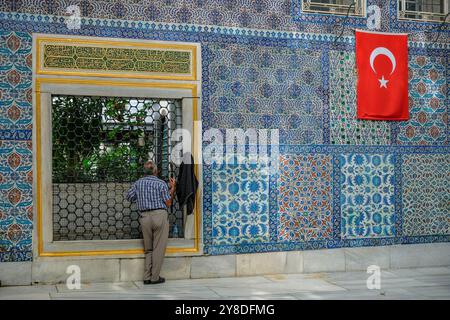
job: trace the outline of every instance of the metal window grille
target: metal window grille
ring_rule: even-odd
[[[350,16],[365,16],[365,0],[302,0],[302,11],[307,12],[318,13],[322,13],[342,15],[346,15],[348,10]],[[355,3],[349,10],[349,7],[354,1]]]
[[[53,241],[138,239],[142,237],[139,221],[139,215],[135,205],[126,201],[126,194],[132,182],[143,176],[143,164],[148,160],[153,160],[158,166],[161,178],[167,181],[168,177],[176,175],[178,168],[169,162],[169,157],[176,142],[171,141],[174,130],[182,127],[181,101],[158,98],[105,97],[52,95],[52,173],[53,205]],[[169,211],[170,229],[170,238],[183,237],[183,215],[176,201]]]
[[[440,22],[444,20],[449,11],[450,4],[450,0],[398,0],[398,5],[399,19],[410,20],[433,21]]]

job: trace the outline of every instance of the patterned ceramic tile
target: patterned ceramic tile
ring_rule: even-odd
[[[341,235],[343,239],[382,237],[390,237],[395,236],[394,186],[394,164],[393,155],[387,154],[350,154],[340,156],[341,207]]]
[[[395,202],[397,218],[393,217],[392,187],[401,190],[401,157],[413,153],[421,154],[423,158],[436,153],[449,154],[441,132],[431,139],[422,133],[421,139],[431,146],[387,146],[390,142],[415,145],[417,141],[399,140],[407,134],[401,127],[398,135],[391,134],[390,126],[383,122],[355,121],[354,66],[354,40],[351,26],[365,25],[366,19],[346,21],[346,27],[341,29],[342,16],[304,14],[301,21],[292,17],[300,0],[227,1],[211,0],[125,0],[121,1],[69,0],[20,0],[0,2],[0,139],[21,141],[2,142],[1,178],[2,182],[0,213],[0,261],[18,261],[31,259],[31,222],[32,209],[29,177],[31,168],[22,151],[31,137],[31,32],[166,41],[197,42],[202,44],[202,119],[206,129],[213,125],[225,128],[234,127],[279,128],[282,142],[288,144],[288,154],[298,157],[315,154],[319,158],[334,158],[332,175],[334,239],[301,242],[301,235],[292,234],[293,241],[278,241],[278,205],[274,177],[247,165],[210,170],[204,167],[203,239],[206,253],[219,254],[385,245],[395,243],[417,243],[450,241],[450,235],[399,236],[394,238],[393,219],[397,221],[399,230],[416,234],[414,230],[436,230],[438,224],[422,220],[424,224],[410,228],[406,218],[404,229],[401,228],[401,194],[396,195]],[[443,94],[448,96],[448,61],[437,58],[449,56],[443,43],[448,42],[448,32],[436,37],[437,24],[397,21],[396,0],[370,0],[368,4],[382,4],[383,24],[382,31],[406,31],[411,34],[409,47],[411,57],[426,56],[426,67],[430,62],[436,70],[438,82],[447,75],[447,90]],[[79,30],[69,30],[63,21],[67,5],[78,4],[85,22]],[[439,91],[435,75],[419,65],[412,79],[420,79],[426,87],[426,93]],[[425,124],[432,123],[437,127],[447,123],[447,113],[427,113]],[[421,106],[437,106],[433,98],[421,96],[416,101]],[[437,187],[433,191],[423,190],[427,198],[443,197]],[[326,189],[328,172],[317,186],[318,190]],[[353,172],[367,168],[368,173],[361,178]],[[349,37],[333,42],[341,30]],[[229,179],[240,179],[239,192]],[[15,14],[7,11],[16,11],[50,15]],[[354,211],[364,213],[369,208],[371,214],[355,216]],[[417,123],[421,125],[425,118],[417,114]],[[441,184],[443,178],[435,173],[437,184]],[[310,191],[301,190],[306,198]],[[354,179],[355,186],[345,182]],[[254,192],[257,185],[263,192]],[[393,170],[391,158],[396,160]],[[386,203],[378,203],[380,196]],[[22,146],[11,148],[11,143]],[[394,169],[396,181],[392,182]],[[367,185],[368,179],[375,181]]]
[[[342,15],[305,13],[301,11],[301,0],[246,0],[242,1],[232,0],[122,0],[118,1],[104,0],[17,0],[11,1],[5,0],[0,2],[0,11],[22,12],[32,14],[65,16],[70,5],[77,5],[75,12],[84,18],[105,19],[126,19],[132,21],[140,21],[162,23],[181,23],[275,30],[284,30],[295,31],[307,29],[319,33],[337,33],[342,24],[353,27],[366,27],[367,17],[349,17],[343,22]],[[378,5],[381,10],[381,31],[412,30],[424,30],[428,32],[436,32],[439,28],[439,24],[435,23],[412,21],[399,21],[397,17],[397,0],[366,0],[366,8],[372,5]],[[352,30],[348,27],[343,29],[345,34],[351,34]],[[416,33],[412,33],[410,37],[416,37]]]
[[[278,234],[280,241],[305,241],[320,240],[332,238],[331,185],[331,177],[332,173],[331,156],[327,155],[284,155],[280,157],[280,176],[278,182],[278,201],[279,209],[278,217],[279,221]]]
[[[262,164],[253,164],[249,163],[237,164],[226,163],[213,169],[212,176],[212,221],[213,245],[227,244],[227,245],[265,242],[269,240],[269,182],[268,167]]]
[[[433,145],[447,144],[448,116],[446,95],[448,86],[446,79],[446,66],[447,62],[446,57],[441,57],[411,56],[409,64],[409,98],[410,120],[401,122],[398,125],[397,144]]]
[[[2,31],[0,29],[0,129],[30,129],[32,116],[32,93],[31,84],[32,72],[31,37],[29,33]]]
[[[403,226],[402,234],[408,236],[443,235],[450,234],[450,157],[448,154],[428,155],[421,155],[413,154],[403,156],[402,177],[403,175],[402,188]]]
[[[211,94],[209,102],[209,109],[212,113],[211,127],[222,128],[278,128],[284,130],[280,135],[281,143],[298,144],[322,143],[323,137],[323,115],[325,111],[325,97],[323,93],[323,84],[321,58],[321,52],[257,46],[229,45],[213,45],[209,47],[214,57],[209,67]]]
[[[33,225],[32,208],[32,163],[31,142],[20,141],[0,141],[0,261],[22,261],[31,259],[31,241]]]
[[[125,0],[118,1],[104,0],[84,0],[80,1],[54,0],[18,0],[14,1],[0,1],[0,10],[7,11],[18,11],[30,13],[34,13],[64,15],[69,5],[78,5],[80,16],[113,19],[124,19],[161,22],[168,23],[193,23],[205,25],[220,25],[237,26],[279,30],[287,28],[294,29],[296,25],[291,22],[291,0],[247,0],[243,1],[231,0]]]
[[[331,144],[352,144],[383,145],[390,144],[390,124],[386,121],[374,121],[360,120],[356,119],[356,94],[355,55],[353,52],[335,51],[330,51],[330,80],[329,84],[330,96],[330,118]]]

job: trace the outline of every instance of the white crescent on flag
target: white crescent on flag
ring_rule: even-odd
[[[390,60],[392,65],[392,70],[390,74],[392,75],[396,68],[396,61],[395,57],[392,52],[388,49],[384,47],[376,47],[372,52],[370,56],[370,63],[371,67],[376,75],[376,71],[374,67],[374,62],[375,58],[379,55],[383,55],[387,56]],[[380,82],[380,88],[385,87],[383,88],[387,88],[387,84],[388,80],[384,79],[384,75],[382,75],[382,78],[377,80]]]

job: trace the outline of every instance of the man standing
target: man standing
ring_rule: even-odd
[[[144,164],[144,170],[145,176],[134,183],[129,190],[127,194],[127,199],[132,202],[136,202],[141,216],[140,220],[144,241],[145,261],[144,284],[155,284],[165,282],[165,279],[159,276],[165,254],[168,239],[169,229],[168,213],[167,210],[171,205],[174,198],[175,188],[175,181],[172,177],[169,182],[170,190],[165,182],[157,177],[158,172],[157,168],[151,160]]]

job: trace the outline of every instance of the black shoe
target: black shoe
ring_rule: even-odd
[[[152,283],[151,280],[145,280],[143,281],[144,285],[147,285]]]
[[[159,277],[159,279],[155,281],[151,281],[150,284],[158,284],[163,283],[165,282],[165,278],[161,277]]]

